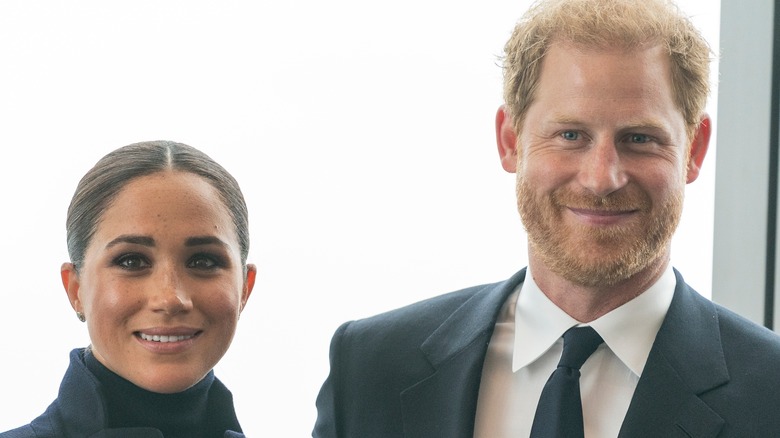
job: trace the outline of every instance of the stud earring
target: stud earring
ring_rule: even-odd
[[[76,313],[77,318],[82,322],[85,322],[86,320],[86,319],[83,313],[78,311]]]

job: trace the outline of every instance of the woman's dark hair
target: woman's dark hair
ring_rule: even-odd
[[[242,266],[246,263],[249,248],[248,211],[243,195],[237,182],[225,169],[206,154],[188,145],[167,141],[152,141],[133,144],[114,150],[98,161],[92,169],[88,171],[80,181],[69,206],[66,223],[68,251],[71,261],[77,270],[82,266],[87,248],[104,213],[122,189],[132,180],[159,172],[171,170],[191,173],[205,178],[218,192],[232,218],[240,247]]]

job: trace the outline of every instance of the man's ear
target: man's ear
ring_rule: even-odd
[[[75,267],[72,263],[63,263],[61,267],[61,279],[62,283],[72,307],[77,312],[85,312],[79,297],[79,292],[80,282],[78,274]]]
[[[513,126],[513,119],[503,104],[497,111],[495,124],[497,147],[503,169],[508,172],[513,173],[517,172],[517,135]]]
[[[246,276],[242,292],[240,307],[240,311],[244,311],[243,310],[253,290],[255,283],[257,272],[257,267],[253,264],[248,264],[246,271]]]
[[[692,137],[687,165],[687,172],[686,183],[691,183],[697,179],[708,148],[711,135],[712,125],[712,121],[706,113],[702,118],[697,128]]]

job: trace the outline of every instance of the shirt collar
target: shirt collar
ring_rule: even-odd
[[[632,300],[593,321],[589,325],[597,331],[611,351],[636,375],[640,376],[648,357],[657,333],[665,317],[673,296],[676,282],[672,268],[670,264],[659,279],[648,289]],[[556,306],[539,288],[529,270],[523,284],[517,287],[521,288],[515,310],[515,334],[512,371],[514,372],[532,363],[553,346],[566,330],[581,323]]]

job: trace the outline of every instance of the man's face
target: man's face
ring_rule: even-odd
[[[529,108],[520,130],[516,163],[518,207],[529,237],[531,260],[536,259],[553,272],[576,284],[592,287],[615,285],[668,256],[670,241],[681,214],[685,184],[697,176],[687,165],[688,145],[684,118],[674,103],[668,55],[658,46],[632,50],[594,50],[554,43],[544,58],[540,80],[533,104]]]

